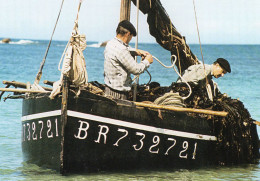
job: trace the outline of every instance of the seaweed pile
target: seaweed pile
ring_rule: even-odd
[[[191,108],[204,109],[208,109],[216,111],[225,111],[229,113],[227,117],[210,116],[206,116],[206,118],[214,124],[214,132],[218,139],[216,150],[216,156],[215,158],[219,165],[225,165],[247,163],[257,163],[259,158],[259,153],[258,136],[256,126],[248,111],[244,106],[242,102],[236,99],[232,99],[225,94],[223,94],[219,91],[215,94],[213,101],[209,100],[206,89],[196,85],[190,84],[192,89],[192,93],[190,97],[184,100],[185,106]],[[145,101],[154,102],[157,98],[162,96],[168,92],[179,92],[180,96],[187,96],[189,93],[189,88],[185,84],[181,83],[172,83],[172,85],[168,87],[161,87],[159,83],[153,82],[148,85],[139,85],[138,88],[137,101]],[[205,117],[205,115],[197,114],[193,114],[190,116],[194,116]],[[129,99],[131,100],[133,95],[131,93]]]

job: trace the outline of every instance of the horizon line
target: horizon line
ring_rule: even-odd
[[[260,43],[202,43],[202,45],[260,45]],[[12,41],[13,40],[31,40],[38,41],[36,40],[41,41],[50,41],[47,39],[43,39],[27,38],[8,38]],[[153,42],[152,42],[141,41],[137,43],[146,44],[158,44],[158,45],[160,44],[155,41]],[[86,42],[104,43],[102,42],[110,41],[108,40],[102,41],[89,40]],[[67,41],[69,40],[53,39],[51,40],[54,41]],[[199,43],[186,43],[189,45],[199,45]],[[5,37],[0,37],[0,42],[3,39],[7,38]],[[135,44],[134,42],[130,42],[130,44]]]

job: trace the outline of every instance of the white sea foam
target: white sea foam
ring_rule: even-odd
[[[37,41],[33,42],[35,41],[27,40],[21,40],[17,41],[16,42],[14,41],[15,42],[11,41],[10,44],[30,44],[37,43]]]
[[[101,44],[103,43],[96,43],[92,44],[86,46],[88,47],[92,47],[97,48],[101,47]]]
[[[37,41],[27,40],[19,40],[17,41],[10,41],[9,44],[20,44],[18,45],[30,44],[39,43]],[[0,43],[1,44],[6,44],[1,41],[0,42]]]

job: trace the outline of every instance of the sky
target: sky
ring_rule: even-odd
[[[200,37],[202,44],[260,44],[260,0],[194,0],[195,4],[198,24]],[[62,0],[0,0],[1,7],[0,16],[0,24],[1,28],[0,33],[0,38],[10,38],[39,40],[49,40],[51,36],[58,14]],[[120,9],[121,0],[83,0],[79,16],[79,29],[81,33],[86,35],[87,41],[93,41],[102,42],[112,39],[115,35],[115,30],[119,21]],[[196,26],[195,16],[193,4],[193,0],[160,0],[168,13],[174,25],[181,34],[186,37],[187,43],[194,44],[199,44],[198,34]],[[65,0],[63,6],[59,21],[53,39],[56,40],[68,40],[70,36],[76,17],[79,0]],[[138,35],[138,42],[154,43],[155,39],[150,35],[146,20],[147,16],[139,12]],[[136,7],[132,4],[131,11],[132,9],[130,21],[136,26],[137,18]],[[136,41],[134,38],[132,41]]]

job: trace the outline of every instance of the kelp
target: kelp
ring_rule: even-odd
[[[190,66],[198,63],[198,59],[197,58],[192,52],[189,47],[186,43],[185,37],[181,35],[171,21],[170,17],[169,16],[159,0],[140,0],[139,5],[139,9],[145,14],[147,14],[147,22],[149,25],[149,29],[150,33],[163,48],[170,51],[171,55],[175,55],[177,56],[177,60],[176,64],[180,73],[187,69]],[[136,0],[132,0],[132,1],[136,6]]]
[[[212,126],[212,132],[217,138],[217,140],[214,157],[215,161],[220,165],[227,165],[247,163],[257,163],[259,158],[259,140],[254,118],[253,120],[250,114],[241,101],[237,99],[233,99],[217,90],[212,102],[209,98],[206,89],[192,83],[189,83],[192,89],[192,93],[189,98],[185,99],[184,103],[187,108],[206,109],[216,111],[225,111],[229,114],[225,117],[192,113],[187,113],[188,116],[201,119],[207,119]],[[170,92],[177,93],[182,97],[186,97],[190,91],[188,87],[185,83],[177,83],[173,82],[169,87],[163,87],[157,82],[151,82],[149,85],[137,85],[137,90],[136,101],[139,102],[153,103],[158,98]],[[104,90],[104,85],[96,82],[91,82],[92,85],[97,87],[102,90]],[[134,86],[129,94],[128,100],[133,101]],[[210,83],[212,86],[213,87],[211,80]]]
[[[215,160],[221,165],[225,165],[247,163],[256,163],[259,158],[259,153],[258,136],[255,123],[250,114],[241,101],[237,99],[233,99],[224,94],[217,90],[213,101],[209,100],[208,95],[206,89],[194,84],[190,83],[192,89],[192,93],[190,97],[184,100],[186,107],[200,109],[207,109],[217,111],[225,111],[229,113],[227,117],[210,116],[201,114],[189,114],[189,116],[198,117],[202,118],[207,119],[213,123],[214,127],[212,131],[217,137],[217,142]],[[177,92],[183,97],[187,96],[190,91],[186,84],[182,83],[172,83],[172,85],[168,87],[161,87],[159,83],[153,81],[150,85],[138,85],[137,101],[145,101],[154,102],[157,98],[162,96],[168,92]],[[130,95],[129,100],[131,100],[133,95],[131,91]]]

